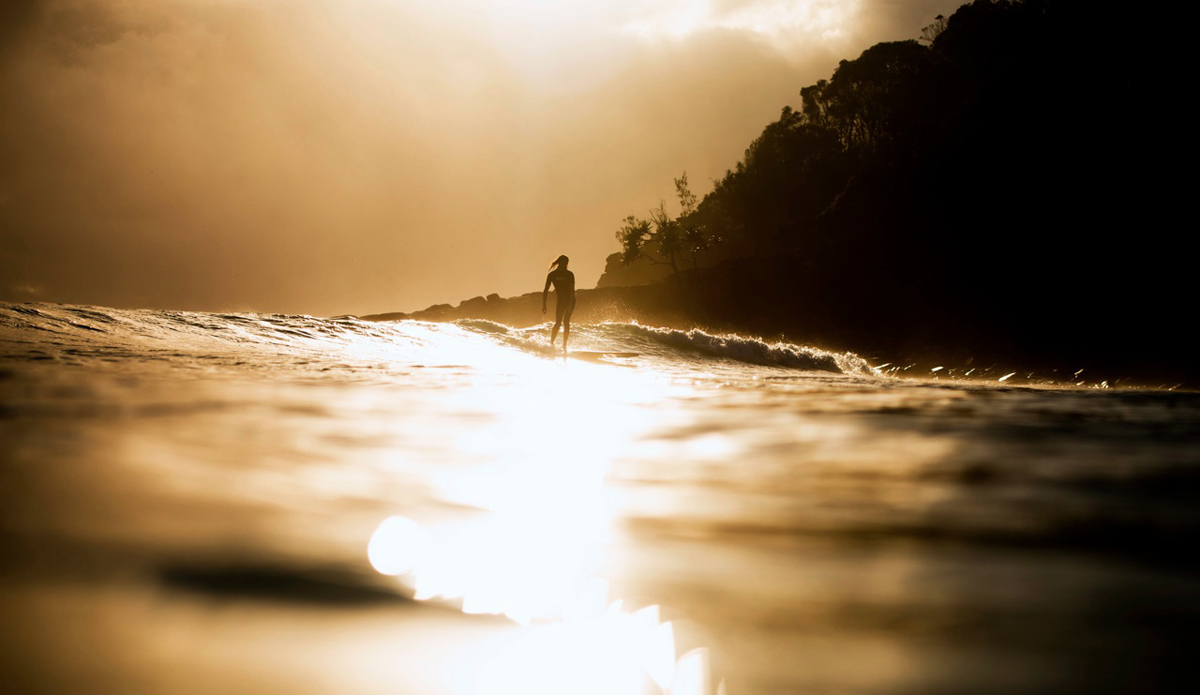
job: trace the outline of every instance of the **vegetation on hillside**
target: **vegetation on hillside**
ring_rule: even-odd
[[[678,271],[732,259],[764,259],[763,267],[781,268],[728,308],[735,313],[768,299],[785,313],[792,307],[858,332],[889,332],[909,338],[942,334],[952,341],[1005,343],[1017,350],[1117,352],[1142,345],[1149,335],[1160,348],[1174,345],[1186,288],[1172,213],[1183,185],[1166,164],[1179,133],[1169,126],[1176,119],[1155,101],[1167,95],[1141,89],[1165,67],[1156,65],[1155,32],[1130,25],[1130,18],[1103,4],[1058,0],[977,0],[926,26],[920,40],[880,43],[841,63],[830,78],[801,89],[802,109],[787,107],[748,147],[744,156],[697,204],[684,177],[676,181],[682,212],[671,217],[663,203],[646,219],[630,216],[617,232],[624,262],[645,258]]]

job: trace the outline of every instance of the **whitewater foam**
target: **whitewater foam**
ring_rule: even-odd
[[[418,321],[372,322],[350,317],[325,318],[297,315],[111,309],[103,307],[48,304],[0,304],[0,331],[9,357],[21,358],[21,348],[40,354],[73,347],[123,348],[135,355],[140,349],[226,354],[243,351],[283,354],[300,353],[429,364],[471,362],[471,352],[505,350],[542,354],[546,350],[549,324],[527,328],[515,328],[487,320],[467,319],[445,324]],[[851,353],[836,353],[784,342],[769,342],[745,336],[644,326],[636,323],[604,323],[573,326],[571,349],[640,353],[643,366],[674,371],[720,364],[738,364],[871,377],[878,374],[860,357]]]
[[[850,352],[836,353],[784,342],[771,343],[755,338],[731,334],[711,334],[695,329],[685,331],[675,329],[647,327],[634,323],[624,324],[632,333],[659,343],[684,350],[689,350],[713,357],[766,366],[772,366],[860,375],[876,375],[875,370],[862,358]]]

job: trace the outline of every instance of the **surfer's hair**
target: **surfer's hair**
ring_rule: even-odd
[[[550,264],[550,269],[554,269],[556,267],[561,267],[566,266],[569,262],[569,258],[565,255],[560,255],[557,259]]]

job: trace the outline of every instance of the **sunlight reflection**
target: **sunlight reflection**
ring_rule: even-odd
[[[670,677],[675,670],[674,641],[670,623],[649,625],[634,615],[611,611],[602,615],[534,628],[508,637],[480,670],[478,692],[499,694],[516,692],[543,695],[566,693],[624,694],[635,695],[646,692],[648,683],[653,680],[660,691],[688,695],[707,695],[702,691],[676,689]]]
[[[386,575],[397,575],[410,572],[425,561],[429,551],[429,538],[425,529],[418,524],[404,517],[394,516],[383,521],[374,533],[368,546],[368,558],[374,568],[379,572]]]
[[[673,624],[660,621],[658,606],[648,606],[632,613],[624,612],[622,601],[609,601],[607,583],[595,578],[573,582],[557,619],[507,632],[479,666],[475,693],[547,695],[566,692],[602,695],[643,694],[650,681],[662,692],[677,695],[708,695],[710,678],[706,651],[695,649],[677,660]],[[399,566],[411,564],[419,586],[429,572],[443,588],[455,587],[466,595],[463,612],[493,612],[520,604],[515,594],[526,593],[529,599],[550,586],[513,586],[494,572],[488,575],[489,581],[476,584],[440,574],[435,553],[425,554],[424,542],[427,537],[416,523],[402,517],[390,517],[380,524],[367,547],[373,565],[381,572],[392,574]],[[418,591],[418,601],[430,597]]]
[[[613,461],[631,450],[639,436],[655,424],[654,412],[643,404],[659,401],[672,386],[652,376],[600,365],[554,361],[506,352],[481,351],[474,359],[502,359],[507,377],[497,380],[493,371],[481,372],[461,410],[474,413],[472,424],[457,439],[456,448],[471,465],[447,466],[432,476],[437,495],[443,500],[480,511],[429,530],[430,544],[421,561],[411,566],[413,587],[419,599],[461,600],[465,612],[502,614],[522,623],[559,618],[581,582],[593,574],[603,546],[611,539],[614,501],[606,482]],[[412,555],[416,550],[382,550],[404,544],[424,548],[421,542],[400,535],[374,548],[372,562],[390,552]],[[405,564],[392,557],[377,561],[389,567]],[[393,535],[406,530],[394,523],[388,527]]]
[[[647,692],[710,695],[707,655],[688,652],[678,666],[673,625],[660,620],[657,605],[631,611],[609,597],[607,583],[595,577],[613,531],[614,503],[606,480],[613,462],[633,451],[638,440],[659,422],[651,405],[662,402],[677,386],[646,372],[518,354],[508,350],[472,355],[470,364],[489,359],[488,370],[479,371],[462,410],[472,413],[471,424],[454,443],[465,463],[447,466],[433,478],[439,498],[472,509],[457,520],[421,527],[411,520],[393,516],[379,525],[367,549],[373,566],[411,586],[416,600],[460,604],[463,613],[503,615],[517,623],[480,666],[478,692],[637,694]],[[715,438],[702,443],[703,454],[720,455],[726,444]]]
[[[699,648],[690,651],[680,657],[676,667],[676,672],[672,689],[676,693],[709,693],[711,689],[710,681],[709,655],[707,649]]]
[[[623,610],[623,601],[610,601],[605,580],[508,572],[494,565],[500,558],[492,551],[474,557],[475,567],[467,567],[466,558],[446,559],[456,553],[433,543],[431,548],[426,545],[429,537],[417,523],[394,515],[380,524],[367,547],[371,563],[383,574],[397,574],[397,568],[408,566],[418,588],[417,601],[452,594],[462,597],[465,613],[505,613],[520,626],[504,635],[478,669],[477,693],[523,693],[538,695],[567,692],[612,695],[640,695],[652,682],[660,692],[676,695],[710,695],[712,691],[708,651],[695,648],[677,659],[673,623],[661,621],[657,604],[630,613]],[[556,618],[546,620],[539,609],[557,603]],[[521,567],[528,557],[509,562],[509,567]],[[434,584],[441,593],[435,594],[422,584]],[[470,544],[477,552],[484,546]],[[723,682],[716,692],[725,693]]]

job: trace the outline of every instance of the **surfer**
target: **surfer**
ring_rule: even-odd
[[[554,286],[556,298],[556,322],[553,326],[550,341],[552,347],[561,325],[563,332],[563,348],[565,353],[570,330],[570,319],[575,307],[575,281],[574,274],[567,269],[569,261],[568,256],[560,255],[550,266],[551,270],[548,274],[543,292],[543,314],[547,312],[546,301],[550,285]]]

